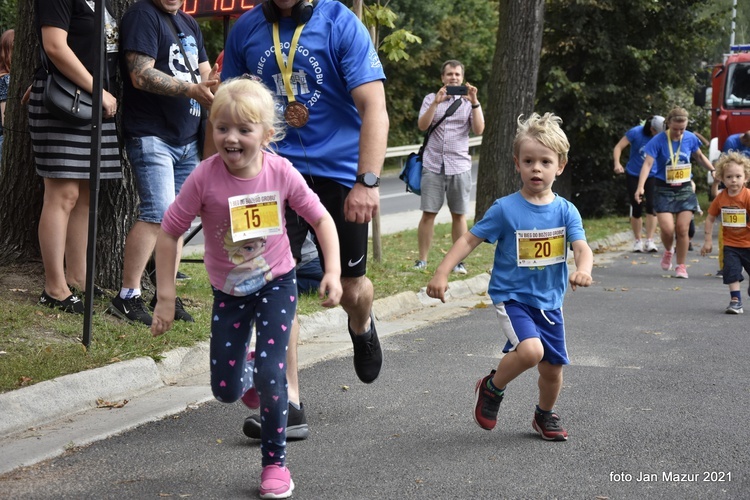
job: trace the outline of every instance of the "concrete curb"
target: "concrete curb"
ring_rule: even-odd
[[[158,363],[147,356],[61,377],[5,393],[0,395],[0,439],[32,428],[48,424],[98,406],[98,400],[113,402],[136,397],[170,385],[175,385],[181,380],[207,373],[209,365],[209,342],[203,342],[191,347],[182,347],[166,352]],[[440,301],[427,297],[423,290],[418,293],[406,292],[374,301],[373,310],[378,321],[389,321],[419,309],[435,305]],[[300,343],[311,342],[318,337],[331,332],[346,332],[347,316],[343,309],[337,308],[300,317]],[[484,274],[463,281],[451,282],[448,298],[463,298],[486,292],[489,275]]]

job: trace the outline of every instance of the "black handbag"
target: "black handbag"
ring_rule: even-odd
[[[91,94],[83,90],[60,73],[48,67],[46,83],[43,92],[43,103],[48,112],[58,119],[77,126],[90,125],[92,121],[93,99]]]

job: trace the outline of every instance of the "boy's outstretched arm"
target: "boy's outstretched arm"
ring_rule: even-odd
[[[713,225],[716,219],[716,217],[710,214],[708,214],[705,221],[704,236],[704,243],[701,249],[701,255],[703,256],[707,255],[711,253],[713,244],[712,239]]]
[[[438,267],[433,277],[428,284],[426,288],[427,295],[445,302],[445,293],[448,288],[448,277],[456,265],[463,260],[480,244],[485,241],[473,235],[469,230],[455,242]]]
[[[592,284],[593,253],[586,240],[576,240],[572,244],[576,269],[569,277],[569,282],[573,290],[576,290],[577,286],[589,287]]]

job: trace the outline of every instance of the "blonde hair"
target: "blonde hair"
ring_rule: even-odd
[[[221,113],[227,109],[235,121],[261,124],[265,131],[274,130],[273,134],[269,140],[269,144],[282,140],[285,134],[284,122],[276,110],[276,102],[269,89],[259,81],[245,77],[239,77],[230,79],[221,84],[215,95],[211,108],[209,119]]]
[[[559,155],[560,164],[563,165],[567,163],[570,145],[566,135],[561,127],[562,120],[560,117],[548,112],[541,116],[536,113],[532,113],[527,120],[523,120],[523,115],[519,115],[517,122],[518,126],[515,138],[513,144],[513,153],[516,158],[520,153],[520,144],[527,139],[531,139],[536,140]]]
[[[750,158],[749,158],[743,154],[736,151],[730,151],[727,153],[722,153],[715,166],[716,171],[715,174],[715,178],[722,180],[726,169],[731,164],[736,164],[742,167],[746,178],[746,181],[750,179]]]

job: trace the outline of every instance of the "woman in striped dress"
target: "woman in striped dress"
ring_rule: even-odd
[[[47,72],[40,68],[33,82],[29,104],[29,122],[37,173],[44,179],[44,197],[38,233],[45,274],[45,284],[39,304],[72,313],[83,313],[84,309],[82,300],[71,292],[71,287],[83,291],[86,277],[86,254],[88,231],[90,158],[92,146],[90,125],[81,126],[73,125],[52,116],[44,106],[42,96]],[[95,14],[93,0],[35,0],[36,24],[41,47],[46,55],[48,66],[66,77],[84,90],[93,92],[93,70],[96,64]],[[121,179],[120,153],[115,123],[118,102],[109,91],[104,90],[102,101],[102,129],[100,171],[100,179]],[[112,87],[117,66],[117,49],[118,33],[116,23],[108,5],[105,15],[106,58],[105,77],[105,89]]]

